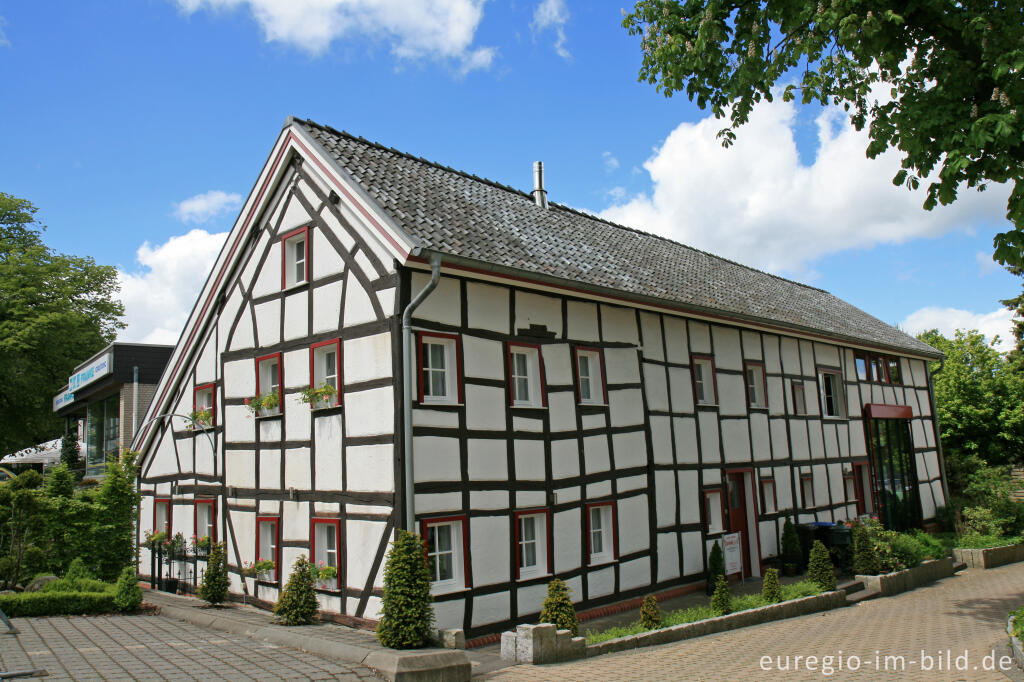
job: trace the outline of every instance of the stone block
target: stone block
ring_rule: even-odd
[[[439,629],[437,632],[437,641],[442,648],[451,649],[466,649],[466,643],[465,634],[462,629],[453,628],[449,629]]]
[[[501,634],[500,647],[500,656],[502,660],[513,662],[517,662],[517,633],[512,631],[506,631]]]

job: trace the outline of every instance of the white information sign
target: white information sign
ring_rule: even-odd
[[[726,575],[730,575],[742,572],[742,560],[741,533],[737,533],[727,534],[722,537],[722,541]]]
[[[112,371],[112,357],[110,353],[106,353],[70,377],[68,381],[68,391],[73,392],[86,385],[108,374]]]

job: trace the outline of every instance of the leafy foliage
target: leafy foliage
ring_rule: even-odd
[[[419,535],[403,530],[398,530],[385,564],[382,607],[377,629],[377,638],[383,646],[395,649],[419,648],[425,646],[432,637],[433,614],[429,572],[424,557],[424,543]]]
[[[852,536],[854,552],[853,565],[854,573],[860,575],[877,575],[881,570],[881,563],[873,541],[866,526],[859,522],[855,522],[852,528]]]
[[[824,591],[836,590],[836,582],[835,571],[828,550],[820,540],[815,540],[810,551],[808,566],[808,578],[819,586]]]
[[[83,468],[77,435],[71,431],[66,431],[61,439],[61,452],[60,457],[61,461],[70,471],[76,471]]]
[[[36,208],[28,201],[0,192],[0,378],[0,452],[9,452],[51,439],[64,432],[63,420],[52,412],[51,398],[59,392],[76,365],[114,339],[118,329],[122,328],[123,305],[117,300],[117,273],[114,267],[97,265],[92,259],[56,253],[42,242],[42,226],[35,221]]]
[[[138,578],[136,569],[134,565],[130,565],[124,567],[117,581],[113,602],[116,609],[123,612],[132,612],[137,610],[142,603],[143,595],[138,583]]]
[[[770,568],[766,570],[762,583],[762,591],[761,595],[764,600],[769,603],[779,603],[782,599],[782,594],[779,579],[779,574],[778,569]]]
[[[733,612],[731,598],[728,581],[724,575],[718,575],[716,579],[714,591],[711,598],[710,605],[712,610],[715,615],[726,615]]]
[[[314,581],[309,560],[304,555],[300,555],[294,564],[292,572],[283,591],[272,611],[282,624],[289,626],[305,625],[317,622],[319,618],[319,608],[314,588]]]
[[[640,624],[647,629],[654,629],[660,627],[662,622],[662,618],[661,613],[658,607],[657,600],[653,593],[645,596],[642,602],[640,612]]]
[[[640,0],[622,22],[632,35],[640,35],[643,58],[639,76],[669,97],[679,90],[720,119],[728,116],[732,125],[718,133],[727,147],[736,139],[735,129],[747,122],[756,102],[773,100],[783,82],[782,99],[844,106],[857,130],[867,125],[870,140],[866,152],[871,159],[893,147],[903,154],[902,167],[892,182],[914,189],[926,181],[925,209],[954,202],[961,186],[984,188],[987,183],[1014,182],[1006,213],[1015,228],[994,237],[995,260],[1017,266],[1024,265],[1024,142],[1024,27],[1017,4],[953,3],[931,0],[896,6],[840,0],[814,2],[775,0],[753,3],[736,0]]]
[[[46,479],[46,493],[52,498],[62,498],[69,499],[74,496],[75,480],[74,476],[66,464],[62,461],[56,466],[51,469]]]
[[[794,559],[800,557],[802,552],[799,536],[793,523],[790,517],[787,516],[783,526],[782,539],[781,537],[782,553],[784,557]]]
[[[548,593],[543,602],[540,617],[540,623],[554,623],[557,629],[569,630],[575,637],[578,633],[578,620],[575,608],[572,602],[570,589],[566,583],[557,577],[548,584]]]
[[[212,605],[217,605],[226,601],[228,597],[229,581],[227,570],[225,543],[221,542],[212,543],[212,547],[207,560],[207,565],[197,592],[197,596]]]
[[[78,615],[115,612],[117,609],[115,605],[115,593],[109,590],[102,592],[43,592],[0,594],[0,608],[9,618],[22,617],[35,617],[59,615]]]
[[[725,576],[725,568],[723,551],[720,542],[714,542],[708,557],[708,575],[706,581],[706,590],[708,594],[712,593],[717,582],[718,576]]]

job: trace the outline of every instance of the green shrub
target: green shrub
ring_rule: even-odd
[[[112,585],[101,581],[89,578],[71,578],[65,577],[42,585],[39,590],[40,592],[63,593],[88,592],[103,592],[112,590]]]
[[[732,612],[732,602],[727,579],[723,576],[719,575],[716,580],[715,587],[710,603],[711,609],[716,616],[726,615]]]
[[[290,626],[311,624],[317,622],[319,614],[319,608],[314,587],[314,581],[309,562],[304,555],[300,555],[293,566],[293,570],[283,592],[274,606],[273,611],[282,624]]]
[[[800,540],[795,526],[788,515],[784,523],[781,541],[783,556],[791,561],[795,560],[803,555]]]
[[[808,578],[826,591],[836,590],[836,580],[834,568],[828,550],[821,541],[815,539],[810,552],[808,566]]]
[[[661,627],[662,621],[662,617],[657,602],[656,598],[652,593],[644,597],[641,607],[640,614],[640,623],[646,630],[655,629]]]
[[[784,585],[781,586],[782,601],[788,601],[794,599],[817,595],[823,592],[820,586],[810,580],[803,580],[798,582]]]
[[[982,506],[963,508],[963,526],[964,534],[995,535],[1003,535],[1007,526],[1011,523],[1011,519],[998,515],[993,509]]]
[[[762,584],[762,590],[761,597],[768,603],[779,603],[782,599],[782,595],[779,580],[779,574],[777,569],[773,568],[768,568],[765,573]]]
[[[876,531],[875,544],[880,560],[882,572],[894,572],[919,565],[926,555],[926,550],[914,536],[893,531]]]
[[[719,576],[725,576],[725,570],[723,550],[720,542],[715,541],[712,546],[708,559],[708,573],[706,581],[706,593],[711,594],[714,590]]]
[[[954,532],[956,527],[957,509],[952,505],[943,506],[937,507],[935,511],[935,521],[941,532]]]
[[[389,552],[385,566],[381,616],[376,630],[377,638],[384,647],[402,649],[423,647],[431,640],[433,620],[432,597],[430,593],[430,576],[424,556],[424,544],[421,536],[399,529]]]
[[[143,595],[138,583],[138,576],[135,566],[126,566],[123,570],[117,581],[113,601],[115,608],[120,611],[125,612],[132,612],[137,611],[143,600]]]
[[[940,559],[949,556],[950,547],[943,540],[936,536],[917,529],[908,533],[919,543],[921,550],[923,559]]]
[[[87,568],[84,562],[80,557],[76,557],[71,563],[63,577],[68,580],[87,579],[95,578],[91,571]]]
[[[853,570],[855,574],[864,575],[877,575],[881,570],[880,558],[876,549],[875,544],[866,526],[858,521],[852,526],[853,550],[854,554],[853,561]]]
[[[44,592],[0,594],[0,608],[9,618],[22,617],[36,617],[60,615],[80,615],[115,612],[116,608],[114,603],[115,593],[109,590],[104,592]]]
[[[1020,536],[1010,537],[989,535],[971,534],[963,535],[956,539],[955,545],[957,548],[970,549],[985,549],[1015,544],[1021,541]]]
[[[547,596],[543,602],[540,617],[540,623],[554,623],[557,629],[569,630],[575,637],[578,633],[578,620],[575,608],[572,602],[570,589],[564,581],[556,578],[549,583]]]
[[[225,542],[214,543],[208,556],[207,565],[197,592],[197,596],[212,605],[218,605],[227,600],[229,584],[225,553]]]

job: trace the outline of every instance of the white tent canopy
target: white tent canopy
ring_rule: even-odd
[[[60,460],[61,444],[60,438],[40,444],[7,455],[0,460],[0,465],[27,464],[41,463],[45,465],[54,464]],[[79,441],[79,451],[83,452],[85,448],[85,443]]]

